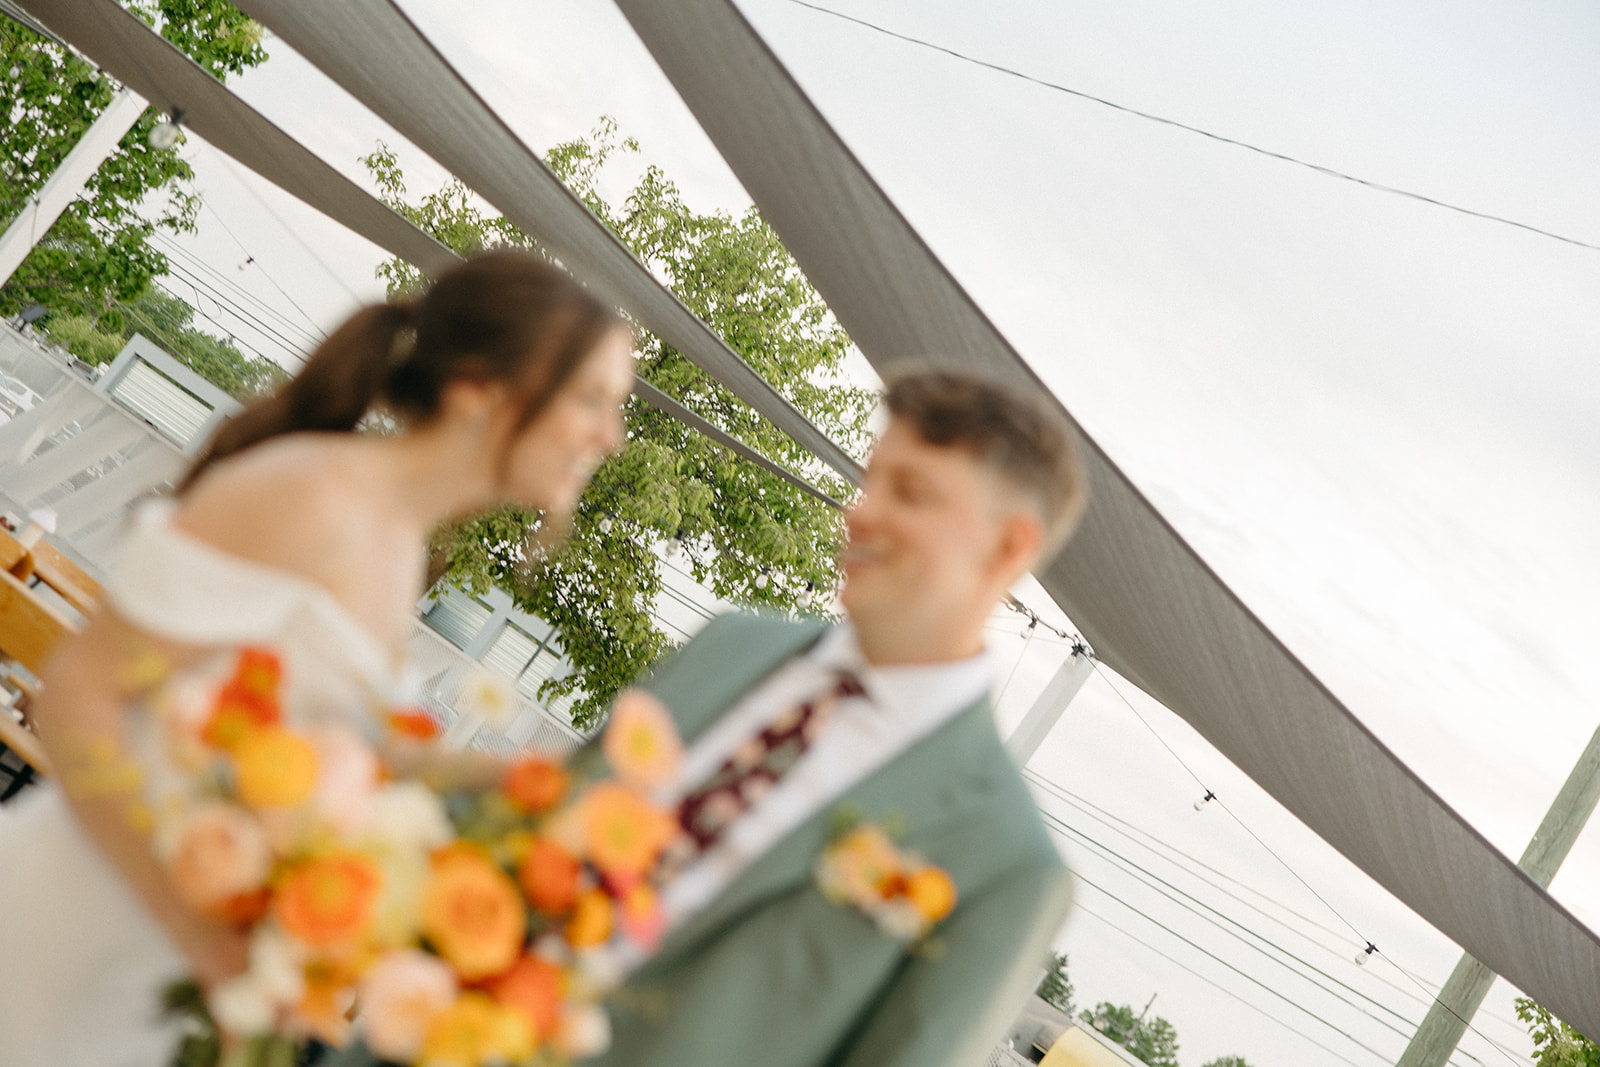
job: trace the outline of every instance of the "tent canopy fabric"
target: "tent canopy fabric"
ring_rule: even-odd
[[[1427,787],[1309,672],[1218,578],[1092,441],[1083,441],[1094,493],[1082,528],[1066,550],[1038,576],[1107,663],[1177,713],[1308,826],[1450,938],[1578,1029],[1600,1034],[1600,940]],[[626,16],[760,208],[867,358],[879,369],[913,360],[974,370],[1051,395],[894,207],[730,0],[617,0]]]
[[[805,418],[652,275],[649,270],[544,164],[449,64],[397,6],[385,0],[342,0],[335,4],[282,0],[246,0],[238,6],[278,35],[380,117],[455,174],[594,289],[731,390],[738,397],[853,484],[860,478],[858,462]]]
[[[337,171],[249,106],[198,65],[113,0],[24,0],[36,6],[58,34],[143,97],[168,111],[181,107],[185,126],[231,157],[330,218],[431,275],[460,262],[460,256]],[[839,502],[636,376],[634,394],[721,446],[762,467],[811,496],[838,509]]]

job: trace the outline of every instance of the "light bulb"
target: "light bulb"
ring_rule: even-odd
[[[599,530],[602,535],[609,535],[612,531],[614,524],[613,520],[609,515],[602,518],[598,525]]]
[[[1365,965],[1370,957],[1376,952],[1376,948],[1375,944],[1369,942],[1366,947],[1357,953],[1354,958],[1354,962],[1359,965]]]
[[[172,148],[179,140],[181,133],[181,129],[177,122],[169,119],[152,128],[148,137],[149,145],[158,150],[166,150]]]
[[[1194,810],[1198,812],[1203,811],[1206,805],[1217,796],[1214,792],[1207,790],[1203,796],[1194,802],[1193,806]]]
[[[755,585],[757,589],[766,589],[770,583],[769,575],[764,571],[755,578]]]
[[[673,537],[666,543],[665,550],[666,557],[670,559],[676,556],[683,546],[683,540],[679,537]]]

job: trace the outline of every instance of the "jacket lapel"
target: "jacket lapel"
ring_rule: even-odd
[[[822,623],[801,622],[745,615],[737,626],[719,626],[716,621],[663,666],[645,685],[671,710],[684,743],[691,743],[707,726],[788,659],[812,646],[828,628]]]
[[[763,902],[812,880],[814,863],[829,840],[839,813],[850,812],[870,821],[905,821],[904,847],[922,851],[938,836],[938,828],[982,793],[995,761],[980,758],[987,746],[999,751],[988,699],[984,698],[914,745],[808,819],[744,871],[710,905],[667,936],[661,952],[640,971],[639,979],[647,982],[669,970],[678,959],[729,925],[755,916]],[[947,866],[954,858],[930,853],[930,861]],[[960,891],[962,879],[952,870]]]

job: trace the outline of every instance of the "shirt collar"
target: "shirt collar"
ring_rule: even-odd
[[[876,706],[889,712],[946,717],[969,706],[992,692],[996,675],[994,658],[987,646],[971,657],[941,662],[873,667],[865,661],[853,623],[847,620],[825,632],[808,656],[821,667],[853,672],[861,682],[870,701]]]

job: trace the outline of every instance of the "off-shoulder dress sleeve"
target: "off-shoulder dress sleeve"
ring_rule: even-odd
[[[176,502],[158,499],[135,511],[117,563],[105,585],[107,601],[120,617],[153,636],[188,645],[215,646],[267,640],[279,635],[305,596],[303,585],[287,572],[231,554],[173,525]]]

